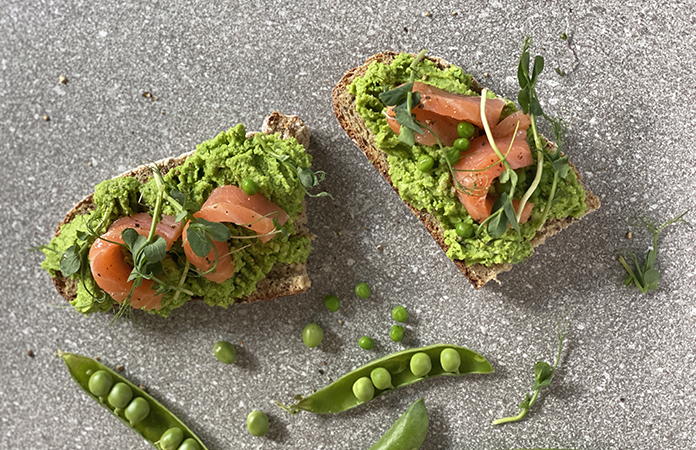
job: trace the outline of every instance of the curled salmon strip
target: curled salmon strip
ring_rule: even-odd
[[[266,242],[275,236],[271,234],[275,229],[274,218],[282,225],[288,220],[289,216],[280,208],[260,193],[249,196],[245,194],[243,190],[236,186],[226,185],[214,189],[199,211],[193,216],[212,222],[228,222],[246,226],[257,233],[261,242]],[[200,257],[194,253],[188,241],[187,231],[190,224],[187,224],[183,232],[183,247],[188,260],[198,269],[203,272],[210,270],[216,259],[215,250],[217,250],[218,261],[213,272],[203,275],[206,279],[220,284],[233,276],[235,269],[227,242],[213,241],[215,248],[205,257]]]
[[[97,285],[119,303],[123,303],[131,291],[134,281],[127,281],[133,267],[125,261],[123,247],[119,245],[124,242],[121,236],[122,231],[127,228],[134,228],[141,236],[148,236],[152,223],[152,218],[146,213],[140,213],[133,216],[121,218],[115,221],[103,235],[93,243],[89,252],[90,268]],[[134,289],[129,302],[134,308],[148,310],[152,309],[159,310],[161,306],[161,294],[156,296],[152,280],[144,279],[140,285]],[[181,235],[183,227],[171,216],[163,215],[161,221],[157,223],[155,234],[164,238],[168,250]]]
[[[531,124],[531,120],[528,114],[526,114],[521,111],[517,111],[499,122],[492,132],[493,138],[495,138],[513,135],[517,126],[518,131],[527,130]]]

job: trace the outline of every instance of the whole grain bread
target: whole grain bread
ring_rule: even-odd
[[[394,189],[398,192],[397,188],[393,185],[389,175],[389,166],[386,154],[376,147],[373,135],[356,109],[355,96],[347,90],[355,78],[364,76],[369,66],[375,62],[390,64],[399,53],[388,51],[371,56],[362,66],[349,70],[333,89],[333,109],[339,123],[347,134]],[[489,281],[497,279],[497,275],[512,269],[512,264],[496,264],[489,266],[481,264],[467,265],[463,260],[454,260],[455,265],[468,279],[477,290]],[[576,221],[580,218],[569,217],[564,219],[558,219],[554,218],[546,221],[531,241],[533,248],[543,244],[547,238],[556,234]],[[447,251],[449,247],[445,243],[443,231],[437,218],[425,210],[418,210],[411,205],[407,204],[411,210],[420,220],[443,250]],[[586,194],[587,214],[599,208],[600,204],[599,198],[583,186]],[[426,57],[441,69],[447,68],[450,64],[442,59],[434,57]],[[480,93],[481,88],[477,81],[473,79],[473,90]],[[573,168],[581,183],[580,176],[577,170]],[[555,145],[547,141],[547,145]]]
[[[283,264],[275,265],[264,279],[258,281],[256,291],[249,296],[238,299],[235,303],[243,303],[264,300],[301,293],[308,289],[311,283],[307,272],[305,263],[289,264]],[[307,149],[311,135],[308,127],[296,116],[287,116],[275,111],[264,120],[261,131],[266,134],[273,134],[278,133],[281,138],[285,139],[293,137]],[[58,271],[53,281],[58,292],[69,302],[77,297],[77,280],[65,277]],[[92,193],[71,209],[57,227],[54,235],[59,236],[61,226],[72,221],[75,217],[92,211],[95,207]],[[173,168],[184,163],[186,159],[193,152],[189,152],[176,157],[164,159],[155,163],[162,173],[166,173]],[[141,166],[119,175],[119,177],[132,176],[145,183],[151,176],[151,170],[145,166]],[[295,220],[296,236],[312,236],[307,227],[306,207]],[[199,300],[195,296],[192,300]]]

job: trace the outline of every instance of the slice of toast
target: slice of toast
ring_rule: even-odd
[[[249,296],[237,299],[235,303],[243,303],[264,300],[301,293],[308,289],[311,283],[307,272],[305,263],[289,264],[283,264],[275,265],[264,279],[258,281],[256,291]],[[303,146],[307,149],[310,139],[310,130],[298,116],[287,116],[275,111],[264,120],[262,132],[266,134],[278,133],[282,139],[293,137]],[[57,227],[54,236],[59,236],[61,226],[72,221],[75,217],[89,212],[94,209],[93,194],[90,194],[71,209]],[[53,281],[57,290],[66,300],[70,301],[76,298],[77,294],[78,281],[63,276],[58,271]],[[162,173],[166,173],[173,168],[184,163],[186,159],[192,152],[155,162]],[[132,176],[145,183],[151,176],[151,170],[144,165],[123,173],[120,177]],[[297,235],[311,235],[307,226],[306,207],[294,222]],[[191,300],[200,300],[194,296]]]
[[[374,62],[390,64],[399,53],[393,52],[384,52],[372,56],[361,66],[348,71],[333,89],[333,108],[339,123],[347,134],[366,156],[375,167],[398,193],[389,176],[389,166],[386,153],[377,148],[375,144],[374,136],[366,125],[364,120],[356,110],[355,97],[348,89],[355,78],[364,76],[369,66]],[[467,265],[463,260],[453,260],[455,264],[477,290],[489,281],[496,280],[498,274],[512,269],[512,264],[495,264],[488,266],[481,264]],[[531,241],[534,248],[540,245],[547,239],[580,219],[571,216],[564,219],[548,219]],[[443,232],[438,219],[433,215],[425,210],[419,210],[407,203],[412,212],[418,217],[443,250],[448,251]],[[586,196],[587,214],[599,208],[600,204],[599,198],[583,186]],[[442,59],[433,57],[427,57],[430,61],[434,62],[439,69],[446,69],[450,64]],[[477,81],[473,80],[473,90],[480,93],[481,88]],[[577,170],[573,167],[581,183],[580,176]]]

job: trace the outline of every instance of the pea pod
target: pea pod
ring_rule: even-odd
[[[116,372],[93,359],[84,356],[58,351],[56,355],[64,360],[72,377],[81,388],[89,395],[155,447],[159,449],[158,442],[166,431],[172,428],[179,428],[183,433],[183,439],[191,439],[197,443],[201,450],[208,450],[200,440],[183,422],[146,392],[138,387]],[[90,391],[89,382],[91,375],[99,371],[103,371],[109,374],[115,383],[123,383],[131,389],[134,397],[144,399],[149,406],[149,412],[146,417],[131,426],[129,421],[125,416],[124,411],[119,408],[118,412],[107,402],[102,400]]]
[[[403,449],[416,450],[420,448],[425,440],[427,434],[429,423],[429,416],[423,399],[420,399],[415,402],[396,420],[392,426],[369,450],[399,450]]]
[[[337,413],[353,408],[361,403],[353,392],[354,383],[365,376],[369,379],[373,370],[380,367],[387,369],[391,375],[391,384],[395,389],[412,384],[425,378],[430,378],[438,376],[452,376],[464,374],[491,373],[495,370],[484,357],[469,349],[449,344],[438,344],[425,347],[404,350],[375,360],[346,374],[327,386],[306,397],[296,396],[297,402],[287,406],[277,402],[278,406],[290,413],[295,414],[302,410],[320,414]],[[424,353],[430,357],[432,367],[426,375],[421,377],[415,376],[410,369],[411,358],[418,353]],[[445,349],[455,349],[459,354],[461,361],[458,371],[446,372],[442,367],[440,361],[440,353]],[[389,388],[382,390],[375,388],[373,399],[393,390]]]

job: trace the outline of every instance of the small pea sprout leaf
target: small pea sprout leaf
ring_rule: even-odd
[[[395,106],[402,103],[402,102],[406,101],[408,93],[412,91],[413,86],[413,82],[410,82],[397,87],[392,89],[388,91],[382,92],[379,96],[380,100],[387,106]]]
[[[195,224],[191,225],[198,225],[204,231],[209,234],[212,239],[221,242],[227,241],[230,237],[231,233],[228,227],[221,223],[208,221],[204,219],[197,219]]]
[[[552,379],[553,373],[551,366],[547,363],[543,361],[540,361],[536,363],[534,370],[535,374],[535,382],[532,389],[535,390],[545,387],[549,385]]]
[[[559,67],[554,68],[554,69],[557,74],[562,77],[566,75],[566,73],[565,71],[560,69]]]
[[[81,257],[80,253],[76,244],[73,244],[64,252],[59,261],[60,270],[64,277],[69,277],[76,273],[80,270],[81,264]]]
[[[154,242],[150,244],[143,247],[143,256],[147,259],[148,263],[154,263],[162,261],[165,258],[167,249],[166,242],[161,236],[157,236]]]

